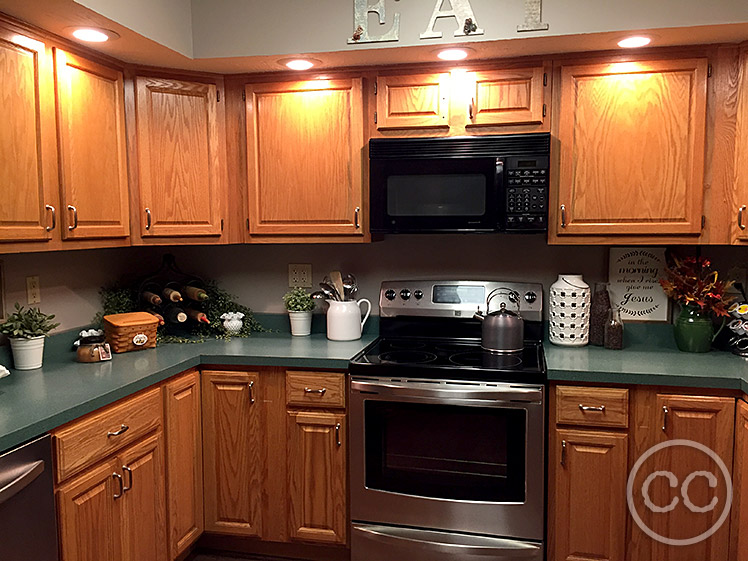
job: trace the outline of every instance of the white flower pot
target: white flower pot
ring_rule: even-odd
[[[40,336],[29,339],[25,338],[10,338],[10,342],[13,355],[15,369],[20,370],[29,370],[41,368],[43,359],[43,353],[45,336]]]
[[[291,328],[291,334],[294,336],[307,336],[311,334],[312,312],[310,311],[288,311],[289,315]]]

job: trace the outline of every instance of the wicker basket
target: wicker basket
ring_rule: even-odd
[[[115,314],[104,316],[104,326],[106,339],[114,353],[119,353],[150,348],[154,348],[156,344],[156,337],[159,320],[154,316],[145,312],[135,312],[129,313]]]

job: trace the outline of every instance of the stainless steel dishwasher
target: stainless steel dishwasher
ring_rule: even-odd
[[[58,547],[51,456],[51,437],[47,435],[0,455],[0,561],[58,561]]]

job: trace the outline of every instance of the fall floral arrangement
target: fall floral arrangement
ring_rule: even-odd
[[[727,309],[733,298],[725,294],[733,284],[733,281],[720,281],[718,271],[712,269],[711,262],[703,257],[689,257],[682,259],[672,256],[672,266],[666,268],[667,278],[660,279],[660,283],[666,295],[679,303],[688,306],[695,306],[706,312],[712,312],[717,316],[729,316]]]

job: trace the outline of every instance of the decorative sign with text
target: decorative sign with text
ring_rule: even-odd
[[[619,307],[623,320],[668,322],[669,316],[669,301],[659,283],[659,279],[664,276],[665,260],[665,248],[611,248],[609,262],[609,289],[612,305]]]

